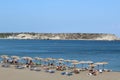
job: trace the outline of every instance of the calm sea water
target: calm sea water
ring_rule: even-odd
[[[105,68],[110,69],[112,69],[114,71],[120,71],[120,41],[94,41],[70,40],[5,40],[1,39],[0,42],[0,55],[4,55],[3,54],[11,56],[14,55],[21,56],[29,56],[34,57],[39,56],[43,58],[51,57],[54,58],[74,59],[81,60],[91,60],[95,62],[105,61],[109,63],[109,64],[105,66]]]

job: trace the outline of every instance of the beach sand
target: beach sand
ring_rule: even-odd
[[[92,76],[88,75],[88,71],[82,71],[78,74],[73,74],[72,76],[62,75],[61,74],[62,71],[57,71],[54,73],[50,73],[43,71],[45,70],[37,71],[32,71],[29,69],[20,69],[10,68],[6,68],[0,67],[0,80],[120,80],[120,72],[104,72],[100,74],[100,73],[96,76],[90,75]]]

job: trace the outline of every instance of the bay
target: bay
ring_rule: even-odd
[[[73,59],[76,59],[80,61],[86,60],[90,60],[94,62],[99,62],[104,61],[110,63],[105,67],[108,69],[112,69],[114,71],[120,71],[120,41],[103,41],[85,40],[20,40],[4,39],[0,39],[0,55],[7,55],[11,56],[13,55],[22,56],[20,57],[25,56],[35,57],[38,56],[44,58],[50,57],[55,58]]]

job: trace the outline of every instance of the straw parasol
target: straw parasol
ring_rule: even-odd
[[[40,65],[41,65],[43,58],[38,57],[34,57],[34,59],[38,62],[35,64]]]
[[[99,70],[99,66],[104,64],[100,62],[98,62],[94,64],[98,66],[98,70]]]
[[[39,60],[41,58],[38,57],[34,57],[35,60]]]
[[[104,69],[104,65],[109,63],[107,62],[98,62],[94,64],[98,65],[98,69],[99,69],[99,66],[102,65],[103,65],[103,71]]]
[[[4,63],[8,62],[7,61],[7,59],[9,59],[8,55],[1,55],[1,59],[2,58]]]
[[[96,66],[98,65],[95,64],[91,64],[89,65],[90,69],[92,69]]]
[[[31,61],[34,59],[30,57],[22,57],[20,58],[27,61],[28,64],[30,60]]]
[[[19,56],[11,56],[12,59],[15,60],[13,59],[19,60],[20,59]]]
[[[72,63],[70,64],[76,65],[81,63],[77,62],[76,63]]]
[[[76,65],[80,64],[78,60],[71,60],[72,63],[71,63],[74,67],[75,69],[76,67]]]
[[[81,61],[78,63],[82,64],[82,68],[84,68],[83,65],[86,64],[86,61]]]
[[[10,58],[7,56],[9,55],[1,55],[1,58],[6,59]]]
[[[58,62],[59,66],[65,62],[62,61],[58,61],[57,64]]]
[[[21,57],[22,59],[27,60],[33,60],[33,58],[29,57]]]
[[[56,60],[57,59],[53,58],[50,60],[54,63]]]
[[[84,61],[88,64],[92,64],[94,62],[92,61]]]
[[[21,59],[26,60],[27,57],[21,57]]]
[[[56,60],[57,59],[53,58],[51,60],[51,65],[55,65]]]
[[[71,60],[72,63],[78,63],[80,61],[76,60]]]
[[[16,62],[20,59],[19,56],[11,56],[12,60],[12,63],[15,64],[16,64]]]
[[[71,63],[74,67],[75,68],[77,67],[75,66],[81,63],[78,62],[75,62]]]
[[[53,59],[51,58],[46,58],[46,60],[50,61],[51,60]]]
[[[107,62],[100,62],[103,63],[103,71],[105,66],[105,65],[109,63]]]
[[[47,64],[50,65],[52,60],[54,59],[50,58],[45,58],[45,61],[49,63]]]
[[[63,60],[66,62],[71,62],[71,60]]]
[[[64,60],[65,63],[66,61],[67,65],[72,61],[68,59],[69,60]]]
[[[60,61],[61,61],[65,60],[62,58],[57,59]]]
[[[34,59],[30,57],[26,57],[27,60],[32,60]]]
[[[54,58],[52,58],[53,63],[55,61],[57,60]]]

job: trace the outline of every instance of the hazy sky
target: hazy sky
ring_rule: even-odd
[[[41,32],[48,33],[73,33],[71,32],[78,33],[110,33],[115,34],[118,36],[120,36],[120,0],[0,0],[0,32],[38,32],[43,33]]]

